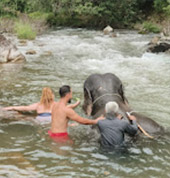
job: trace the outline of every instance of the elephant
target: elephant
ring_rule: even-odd
[[[19,51],[17,47],[13,44],[12,43],[10,40],[6,39],[6,37],[1,34],[0,35],[0,65],[1,63],[16,62],[22,62],[26,60],[24,55]]]
[[[129,112],[136,117],[137,123],[148,133],[153,134],[162,133],[164,132],[164,128],[157,123],[157,122],[146,116],[139,114],[141,113],[134,112],[129,103],[125,95],[124,91],[124,87],[120,79],[115,75],[111,73],[106,73],[104,74],[93,74],[91,75],[85,80],[84,85],[84,98],[83,109],[85,113],[95,119],[104,113],[105,104],[110,101],[114,101],[117,102],[120,108],[122,114],[125,119],[128,119],[126,113],[127,112]]]

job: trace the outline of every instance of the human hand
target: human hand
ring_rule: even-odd
[[[96,119],[96,123],[100,120],[104,120],[105,119],[104,115],[102,115]]]
[[[5,107],[1,109],[5,111],[13,110],[16,108],[12,107]]]
[[[132,115],[129,115],[129,119],[132,120],[136,120],[136,117]]]
[[[75,104],[78,106],[81,102],[79,99]]]
[[[77,103],[67,105],[67,107],[74,109],[75,108],[80,104],[80,100],[76,102]]]

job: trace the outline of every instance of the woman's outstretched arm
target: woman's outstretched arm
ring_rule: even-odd
[[[4,107],[3,110],[10,110],[23,111],[31,111],[36,110],[39,103],[35,103],[27,106],[16,106]]]

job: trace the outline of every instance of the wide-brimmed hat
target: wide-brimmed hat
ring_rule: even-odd
[[[117,113],[118,115],[119,111],[119,105],[115,102],[108,102],[107,104],[106,102],[105,109],[106,114],[109,113]]]

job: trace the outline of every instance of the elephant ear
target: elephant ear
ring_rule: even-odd
[[[92,111],[92,99],[90,91],[89,92],[88,88],[84,87],[84,100],[83,109],[88,116],[90,116]]]
[[[120,96],[121,96],[124,103],[128,103],[128,101],[124,94],[124,86],[121,84],[119,89],[118,92]]]

